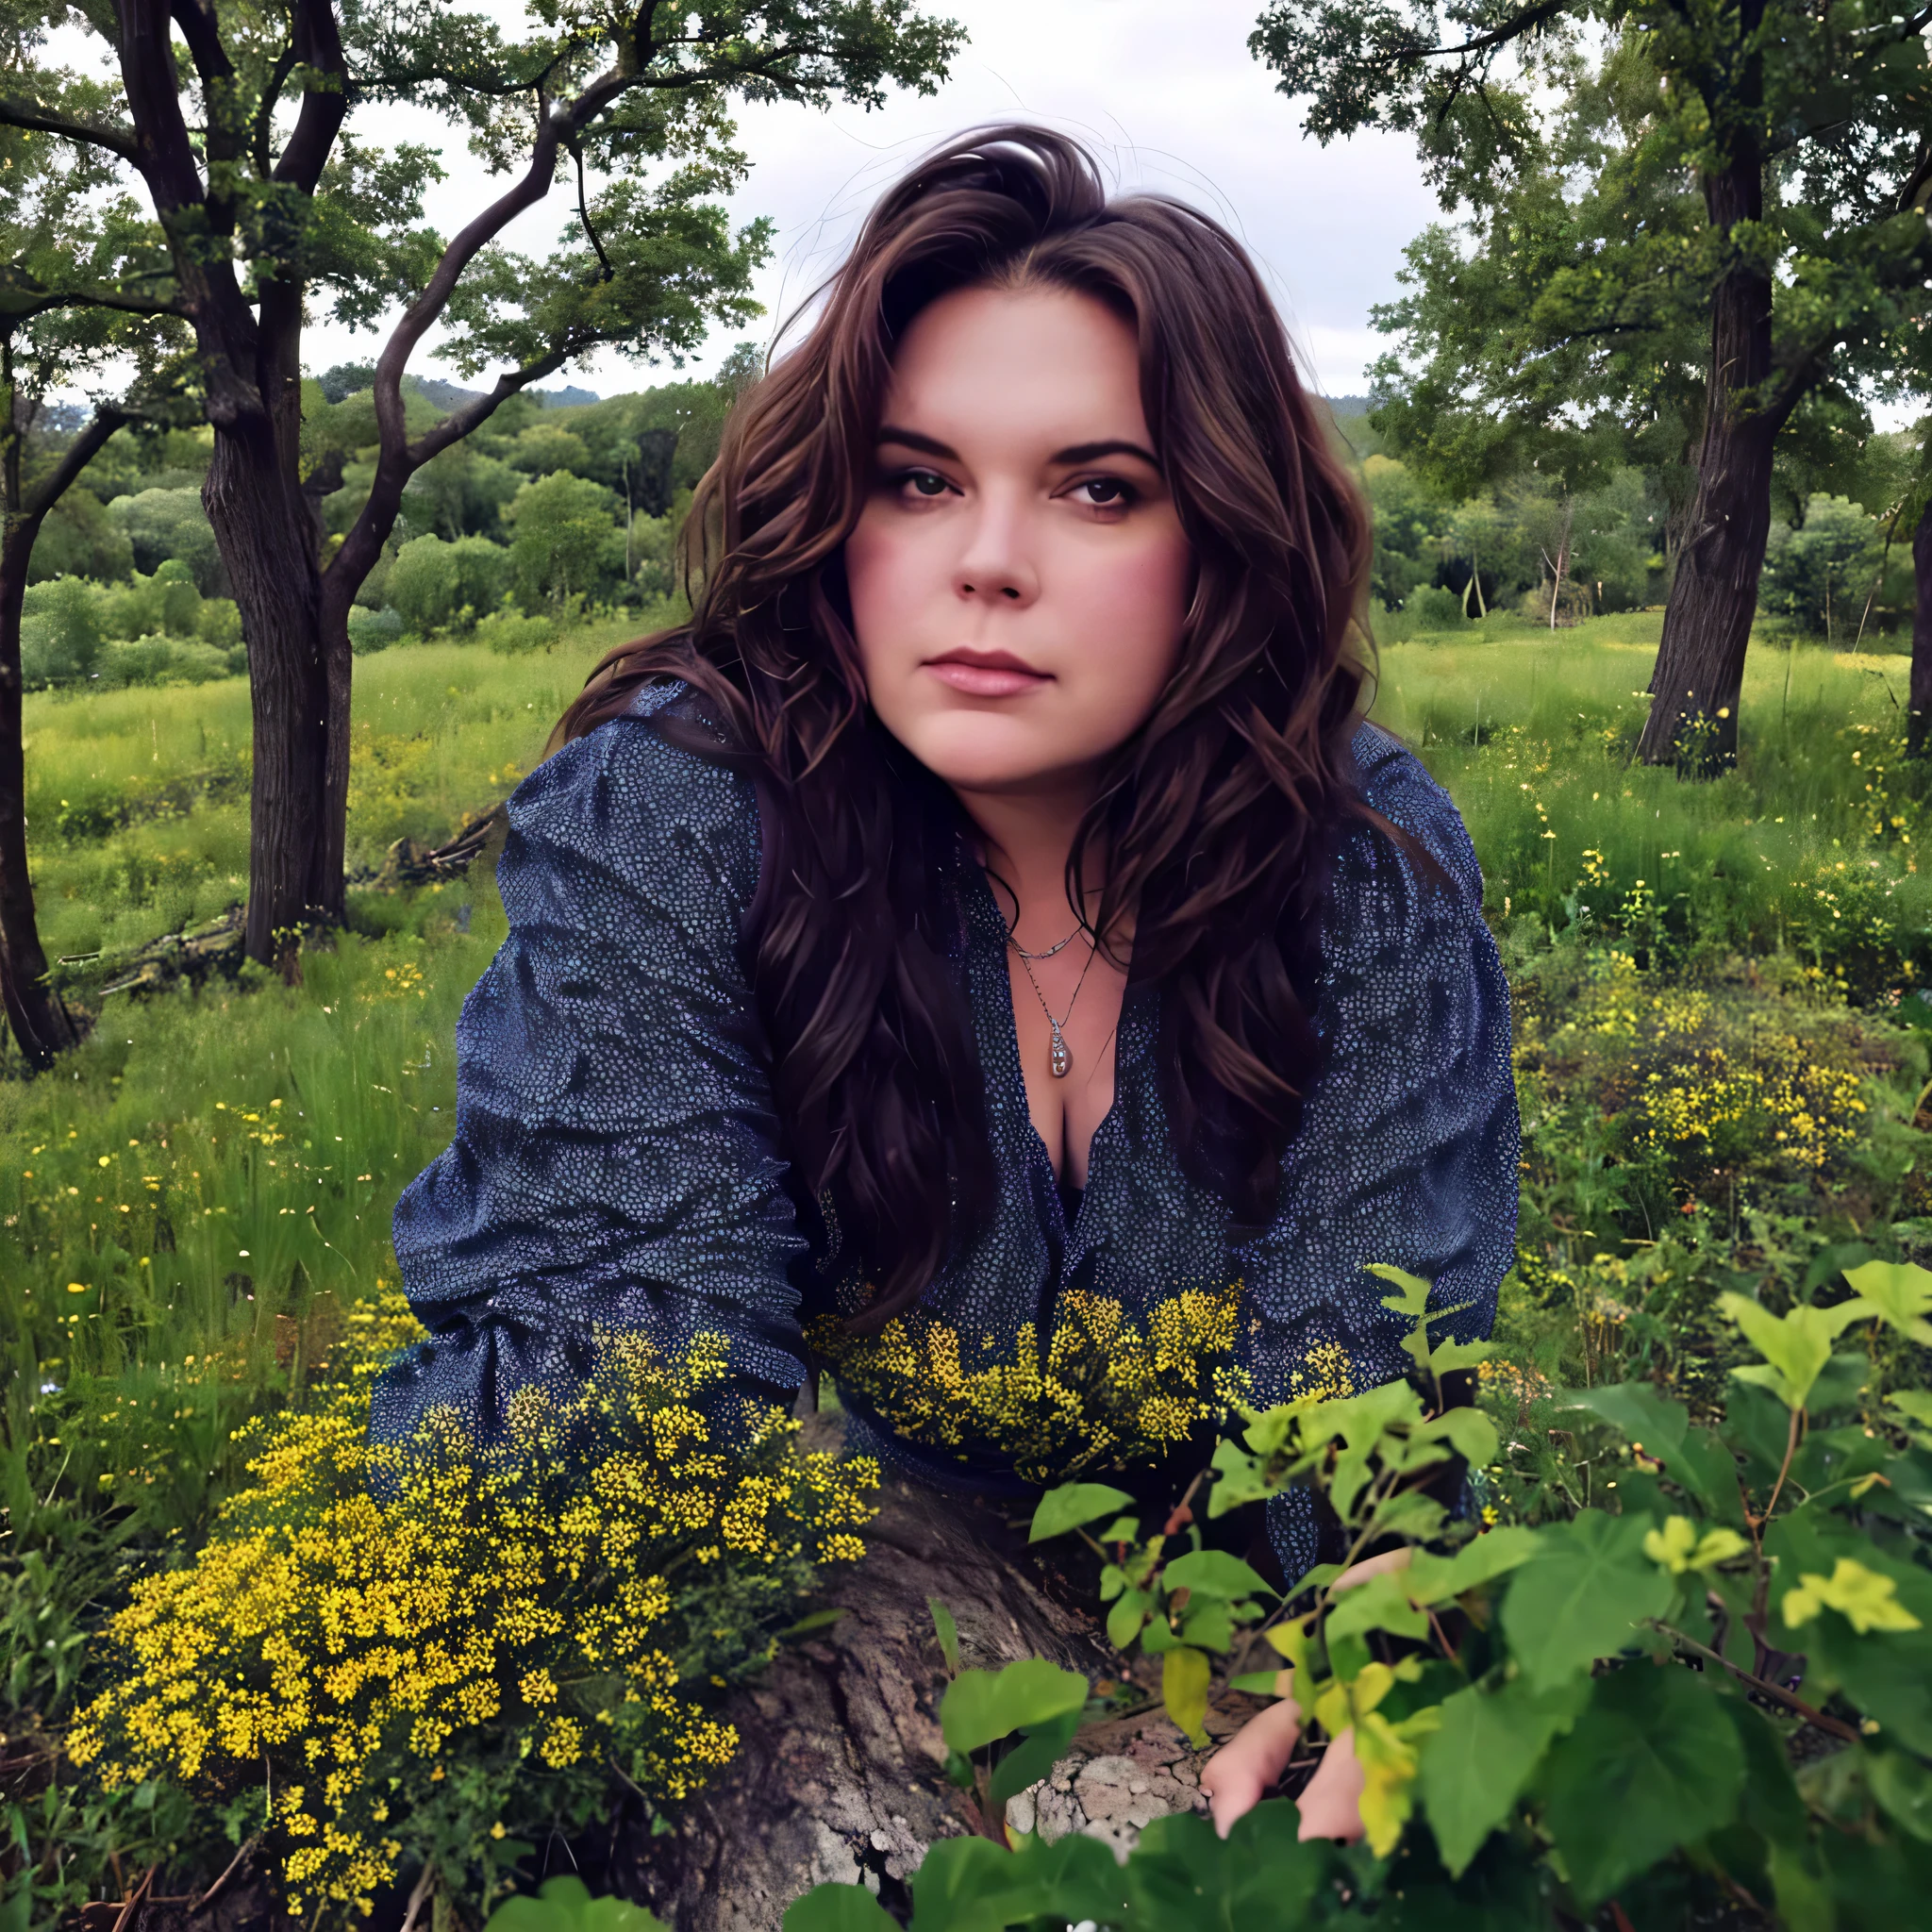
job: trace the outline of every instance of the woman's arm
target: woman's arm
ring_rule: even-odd
[[[533,1382],[563,1393],[582,1383],[595,1330],[641,1330],[674,1353],[701,1331],[726,1337],[737,1393],[787,1401],[802,1374],[791,1263],[804,1251],[782,1179],[764,1045],[740,958],[740,924],[758,880],[758,820],[749,784],[724,768],[668,744],[641,713],[614,720],[558,751],[515,793],[499,876],[510,936],[466,1001],[458,1028],[458,1108],[454,1141],[399,1200],[393,1231],[406,1291],[432,1337],[391,1367],[377,1389],[372,1429],[379,1439],[402,1439],[430,1407],[452,1406],[486,1439],[499,1431],[508,1399]],[[655,710],[675,689],[644,699]]]
[[[1323,934],[1323,974],[1316,1015],[1326,1053],[1286,1161],[1280,1212],[1241,1258],[1258,1328],[1248,1360],[1261,1404],[1302,1393],[1353,1393],[1406,1374],[1407,1320],[1381,1307],[1391,1289],[1366,1269],[1391,1263],[1433,1282],[1432,1308],[1458,1310],[1431,1324],[1432,1339],[1479,1340],[1491,1330],[1499,1284],[1513,1260],[1520,1160],[1507,982],[1481,911],[1482,881],[1461,820],[1412,755],[1366,726],[1358,742],[1367,800],[1420,845],[1429,863],[1364,829],[1339,857]],[[1315,1560],[1313,1510],[1301,1496],[1280,1506],[1271,1527],[1291,1582]]]

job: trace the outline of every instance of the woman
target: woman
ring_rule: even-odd
[[[433,1337],[385,1377],[374,1427],[394,1438],[440,1405],[491,1435],[519,1388],[575,1384],[602,1330],[642,1330],[673,1351],[702,1332],[726,1337],[733,1374],[717,1420],[835,1376],[855,1441],[931,1480],[980,1491],[1161,1465],[1233,1401],[1363,1389],[1403,1374],[1402,1331],[1365,1264],[1391,1261],[1431,1278],[1463,1338],[1486,1332],[1512,1245],[1517,1155],[1505,990],[1456,810],[1407,753],[1360,719],[1366,515],[1296,377],[1281,324],[1239,244],[1205,216],[1158,198],[1108,202],[1089,157],[1059,136],[1020,125],[958,140],[885,195],[801,341],[739,405],[690,519],[698,584],[688,627],[609,654],[561,722],[562,746],[517,791],[500,875],[511,936],[463,1009],[457,1138],[399,1203],[394,1240],[412,1303]],[[1315,1560],[1318,1526],[1305,1497],[1269,1525],[1287,1579]]]

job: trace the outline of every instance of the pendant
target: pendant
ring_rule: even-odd
[[[1069,1074],[1071,1068],[1071,1057],[1059,1025],[1049,1017],[1051,1035],[1050,1072],[1055,1078],[1064,1078]]]

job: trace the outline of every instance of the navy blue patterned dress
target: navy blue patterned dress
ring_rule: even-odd
[[[959,960],[985,1075],[999,1195],[990,1226],[883,1335],[855,1341],[841,1319],[866,1291],[827,1215],[801,1196],[780,1150],[764,1040],[742,964],[740,929],[758,882],[759,817],[748,780],[665,741],[648,719],[683,689],[669,685],[550,758],[515,792],[499,877],[510,935],[467,1000],[459,1024],[456,1138],[398,1202],[393,1240],[412,1307],[430,1332],[377,1385],[372,1432],[397,1441],[436,1407],[492,1437],[518,1389],[581,1387],[601,1332],[639,1329],[673,1352],[705,1333],[726,1342],[736,1397],[789,1403],[811,1364],[835,1374],[857,1445],[977,1490],[1147,1464],[1187,1440],[1227,1403],[1362,1390],[1404,1374],[1403,1327],[1366,1265],[1390,1262],[1434,1281],[1443,1335],[1486,1336],[1513,1251],[1519,1155],[1506,981],[1480,910],[1481,876],[1456,808],[1408,751],[1366,724],[1353,745],[1364,797],[1439,861],[1443,876],[1425,879],[1382,834],[1355,827],[1337,855],[1324,919],[1315,1021],[1324,1045],[1271,1225],[1236,1240],[1225,1206],[1185,1176],[1172,1150],[1154,1058],[1156,993],[1130,988],[1118,1031],[1115,1102],[1093,1137],[1087,1187],[1070,1212],[1028,1113],[1012,1018],[1004,923],[979,869],[962,865]],[[1274,1534],[1290,1576],[1310,1553],[1312,1528],[1287,1510]]]

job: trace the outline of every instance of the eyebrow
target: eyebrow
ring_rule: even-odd
[[[1076,466],[1112,456],[1132,456],[1158,472],[1160,465],[1151,451],[1129,440],[1114,439],[1072,445],[1054,454],[1048,460],[1055,466]],[[877,442],[895,444],[946,460],[960,461],[957,451],[941,441],[913,430],[889,425],[881,426],[877,434]]]

